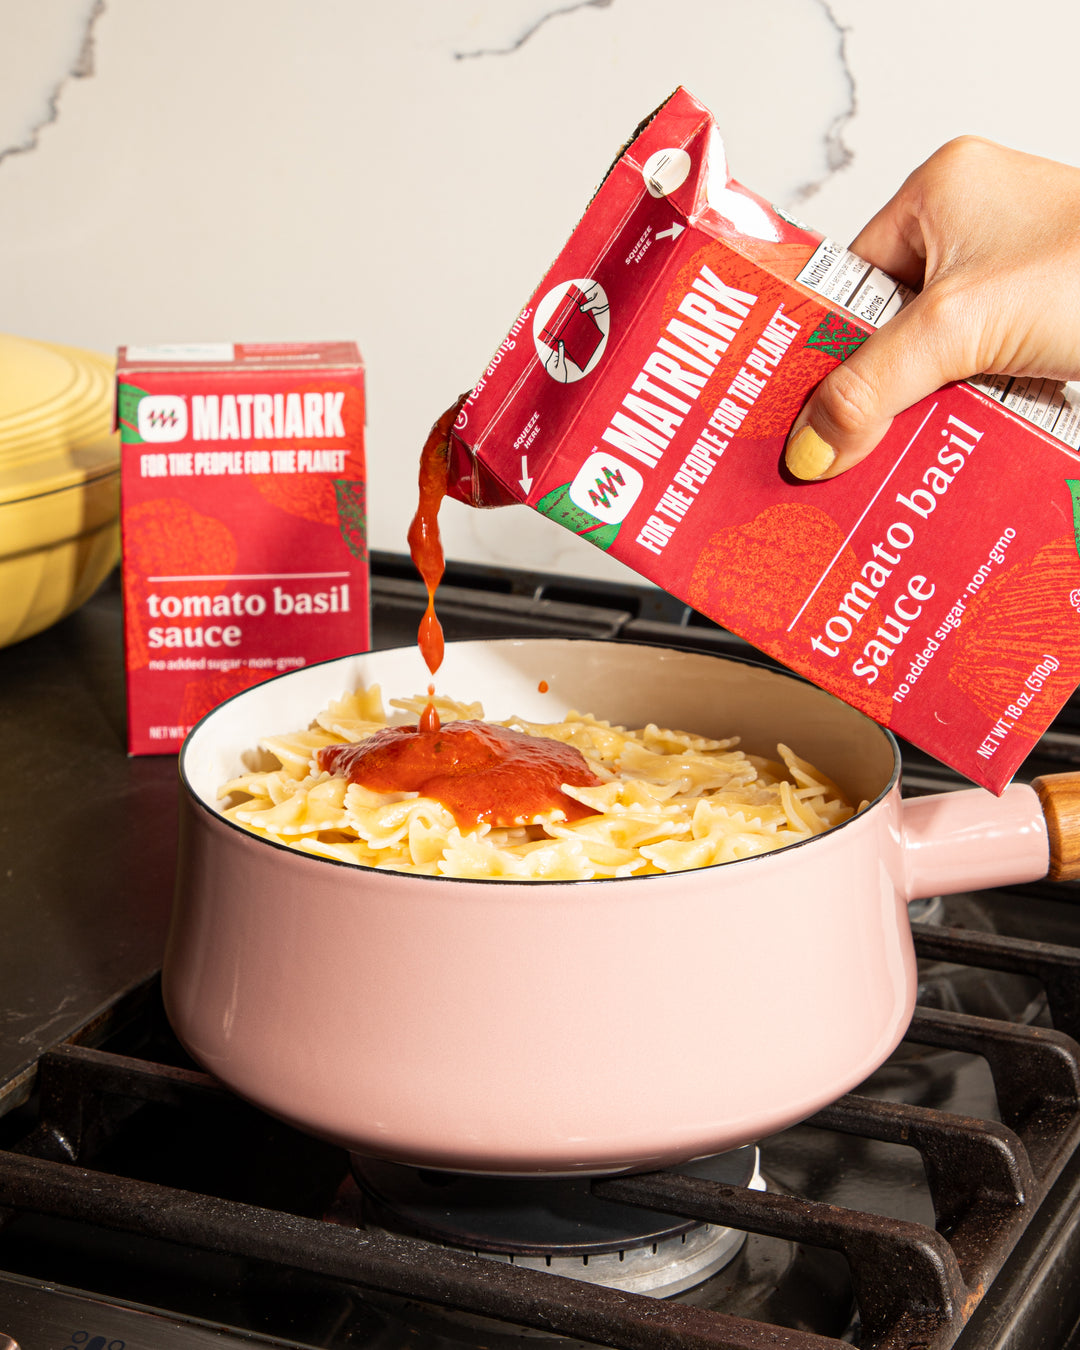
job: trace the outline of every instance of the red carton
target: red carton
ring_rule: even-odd
[[[788,476],[782,459],[786,433],[813,386],[906,301],[907,292],[882,273],[769,204],[730,177],[714,118],[681,89],[642,127],[608,174],[582,220],[460,411],[450,444],[450,495],[479,506],[523,501],[992,791],[1000,793],[1080,678],[1080,559],[1074,525],[1074,495],[1080,488],[1080,411],[1065,388],[1047,381],[991,378],[949,386],[896,419],[884,444],[860,466],[833,481],[805,485]]]
[[[195,344],[119,349],[117,415],[122,445],[123,576],[130,754],[175,753],[190,727],[221,700],[275,673],[369,648],[370,634],[365,494],[363,365],[354,343],[325,344]]]

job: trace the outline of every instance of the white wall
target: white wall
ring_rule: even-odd
[[[370,534],[372,547],[400,551],[414,505],[417,451],[429,424],[481,371],[633,127],[681,82],[717,114],[737,178],[845,242],[916,164],[947,138],[969,130],[1039,153],[1080,164],[1080,119],[1075,96],[1080,10],[1073,0],[1032,0],[1020,10],[1003,0],[830,0],[395,0],[0,0],[0,330],[112,351],[121,341],[357,339],[369,377]],[[628,575],[618,563],[523,508],[478,513],[451,503],[444,526],[449,557],[601,576]]]

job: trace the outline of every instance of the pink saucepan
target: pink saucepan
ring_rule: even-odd
[[[1011,786],[1001,798],[977,789],[901,801],[897,747],[890,734],[841,702],[798,679],[749,663],[649,646],[545,639],[450,644],[438,681],[439,693],[482,702],[487,716],[556,720],[571,708],[631,727],[654,723],[720,737],[738,733],[746,750],[772,755],[783,741],[869,806],[833,832],[777,852],[695,872],[594,882],[498,882],[416,877],[317,859],[247,834],[218,814],[218,787],[257,760],[260,737],[303,727],[332,699],[357,685],[379,683],[386,698],[421,693],[428,679],[415,648],[356,656],[288,673],[233,697],[195,727],[181,752],[182,818],[177,894],[164,971],[164,998],[174,1029],[195,1059],[232,1089],[274,1115],[364,1155],[439,1169],[506,1174],[599,1173],[666,1165],[732,1148],[794,1123],[855,1086],[892,1052],[911,1017],[917,980],[906,902],[927,895],[1035,879],[1046,874],[1058,825],[1056,800],[1076,793],[1076,780]],[[1052,875],[1071,875],[1067,858]]]

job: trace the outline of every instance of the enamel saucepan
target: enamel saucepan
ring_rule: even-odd
[[[571,708],[631,727],[654,723],[718,737],[740,734],[744,750],[772,755],[785,742],[868,806],[836,830],[784,850],[695,872],[588,882],[498,882],[411,876],[318,859],[252,836],[219,815],[217,789],[252,761],[261,736],[303,728],[328,702],[360,684],[379,683],[385,699],[422,692],[428,677],[414,648],[348,657],[274,678],[221,704],[192,731],[181,754],[182,805],[178,884],[164,971],[164,996],[172,1025],[194,1058],[231,1088],[277,1117],[364,1155],[431,1168],[505,1174],[598,1173],[663,1166],[732,1148],[794,1123],[855,1086],[889,1055],[909,1025],[917,980],[906,903],[918,897],[1036,879],[1047,873],[1052,844],[1067,831],[1073,776],[1010,787],[1001,798],[975,789],[901,801],[899,751],[889,732],[810,684],[760,666],[701,654],[609,642],[542,639],[449,644],[438,692],[483,704],[487,716],[556,720]],[[1073,859],[1063,857],[1051,875],[1072,875]]]

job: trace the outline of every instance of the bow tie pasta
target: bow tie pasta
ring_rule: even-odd
[[[361,741],[390,725],[378,686],[347,694],[321,712],[307,730],[265,737],[260,747],[276,760],[276,767],[243,774],[221,786],[225,817],[259,836],[319,857],[377,868],[440,876],[510,880],[587,880],[636,876],[706,867],[766,852],[810,838],[853,816],[854,810],[837,786],[782,744],[774,761],[743,753],[736,738],[716,740],[651,725],[634,731],[573,711],[561,722],[542,724],[512,718],[497,725],[576,747],[600,782],[596,787],[564,786],[565,793],[590,811],[572,822],[555,808],[519,826],[460,828],[447,807],[416,792],[378,792],[320,770],[316,758],[320,747]],[[441,723],[483,719],[482,707],[441,697],[434,700]],[[415,721],[429,701],[425,695],[391,701],[390,706]]]

